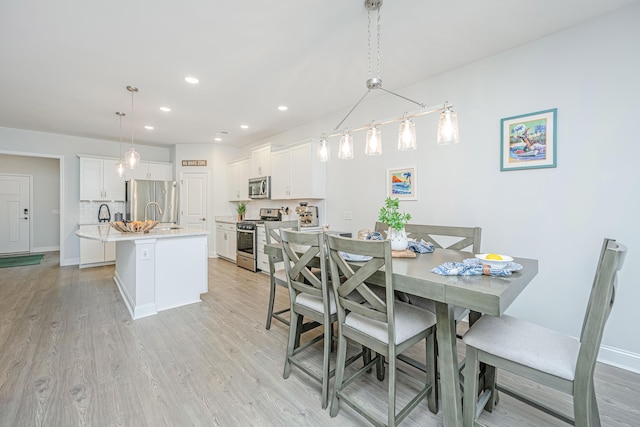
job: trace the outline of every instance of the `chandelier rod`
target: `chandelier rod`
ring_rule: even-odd
[[[350,129],[351,132],[356,132],[367,129],[371,128],[374,124],[380,126],[402,121],[408,119],[425,115],[436,112],[441,111],[448,108],[452,108],[454,106],[446,102],[445,103],[432,106],[424,106],[423,109],[410,112],[406,113],[402,116],[383,120],[379,121],[373,121],[366,124],[358,128]],[[342,132],[336,132],[331,134],[325,135],[328,138],[334,137],[342,135]],[[334,130],[338,130],[337,126]]]

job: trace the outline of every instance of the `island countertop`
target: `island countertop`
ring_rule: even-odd
[[[116,230],[108,224],[103,225],[85,226],[75,232],[76,235],[83,238],[105,242],[114,242],[130,240],[157,239],[206,235],[210,232],[199,229],[185,227],[169,229],[153,229],[146,233],[124,233]]]

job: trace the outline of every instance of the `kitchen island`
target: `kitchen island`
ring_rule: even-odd
[[[109,242],[116,242],[116,263],[114,279],[133,320],[156,314],[160,311],[193,303],[200,302],[200,294],[208,292],[208,256],[207,231],[190,228],[156,228],[147,233],[122,233],[107,225],[98,225],[91,227],[85,227],[75,232],[81,238]]]

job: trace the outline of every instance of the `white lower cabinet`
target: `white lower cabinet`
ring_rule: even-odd
[[[269,273],[269,265],[268,258],[264,252],[264,246],[266,243],[266,238],[265,229],[264,225],[257,225],[257,251],[256,249],[257,256],[257,269]]]
[[[115,263],[116,253],[116,242],[104,242],[82,238],[80,239],[80,259],[79,266],[82,268]],[[79,228],[90,227],[96,227],[94,226],[82,226]],[[107,225],[103,225],[100,227],[110,227]]]
[[[235,262],[236,260],[237,239],[236,232],[236,225],[228,223],[218,223],[216,226],[216,247],[218,256],[229,260]]]

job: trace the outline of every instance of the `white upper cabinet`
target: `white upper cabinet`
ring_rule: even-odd
[[[241,161],[235,162],[228,165],[228,174],[227,178],[228,182],[228,201],[244,201],[248,200],[248,183],[251,166],[251,161],[247,159]]]
[[[271,173],[271,147],[267,146],[262,148],[253,150],[251,153],[251,167],[248,178],[253,178],[258,177],[269,176]]]
[[[135,170],[127,170],[125,173],[127,180],[132,179],[155,180],[173,181],[172,164],[170,163],[155,163],[141,162]]]
[[[323,199],[326,195],[326,179],[325,164],[319,161],[316,156],[318,141],[312,140],[288,149],[272,153],[271,161],[272,165],[271,186],[271,199],[300,199],[304,198],[315,199]]]
[[[84,157],[80,157],[80,200],[95,201],[109,200],[112,201],[125,201],[125,188],[124,179],[118,176],[115,171],[115,165],[118,160]]]

